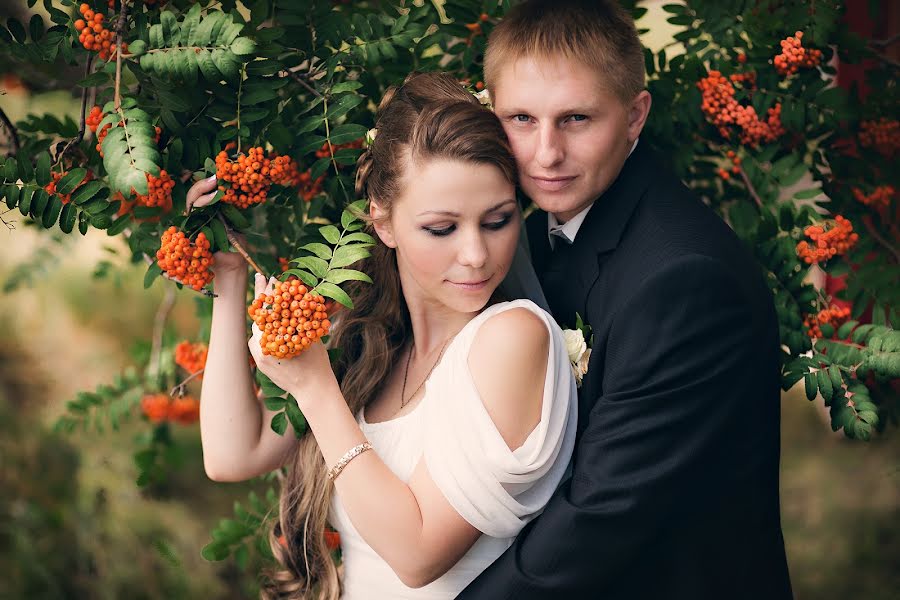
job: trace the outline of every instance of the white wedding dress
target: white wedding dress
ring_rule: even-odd
[[[362,410],[356,418],[375,452],[400,479],[408,481],[418,461],[424,457],[429,472],[446,498],[462,517],[484,534],[449,572],[422,588],[413,589],[404,585],[384,560],[365,542],[353,526],[336,492],[331,506],[330,523],[340,534],[343,562],[343,600],[432,599],[452,599],[510,546],[521,528],[541,512],[562,479],[573,451],[577,413],[576,388],[562,332],[551,316],[528,299],[491,305],[466,325],[447,348],[444,355],[426,383],[424,396],[411,412],[386,422],[366,423]],[[551,333],[541,419],[523,445],[512,452],[496,429],[480,399],[468,368],[469,349],[480,325],[494,314],[521,306],[540,316]]]

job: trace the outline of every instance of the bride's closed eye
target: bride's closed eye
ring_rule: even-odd
[[[495,231],[502,229],[512,220],[512,213],[501,216],[501,219],[484,223],[482,226],[488,230]],[[456,224],[441,228],[427,227],[422,227],[422,229],[432,235],[440,237],[446,236],[453,232],[456,228]]]

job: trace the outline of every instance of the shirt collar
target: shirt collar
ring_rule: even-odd
[[[573,243],[578,232],[593,204],[593,202],[566,222],[561,225],[553,213],[548,213],[548,236],[551,249],[555,248],[556,238],[560,238],[569,244]],[[630,157],[637,146],[639,137],[633,144],[628,156]]]

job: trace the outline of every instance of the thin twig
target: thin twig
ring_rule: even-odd
[[[13,149],[12,155],[18,154],[20,147],[20,143],[17,131],[16,129],[2,108],[0,108],[0,122],[2,122],[9,131]]]
[[[153,385],[155,386],[159,377],[163,335],[167,319],[175,303],[176,297],[174,288],[168,287],[166,290],[165,295],[157,311],[154,321],[151,350],[149,378]]]
[[[89,87],[85,86],[82,90],[81,108],[80,117],[80,127],[77,136],[69,142],[57,156],[53,164],[58,166],[63,158],[71,148],[81,143],[84,138],[86,127],[86,114],[87,100],[89,91]],[[94,56],[94,53],[89,53],[85,66],[85,78],[91,74],[91,68]]]
[[[15,209],[9,209],[0,214],[0,221],[3,225],[7,227],[10,232],[16,229],[14,224],[15,222],[14,220],[10,221],[6,221],[2,216],[10,212]]]
[[[120,91],[122,59],[122,39],[127,18],[127,4],[126,0],[121,0],[121,11],[116,26],[116,63],[114,105],[116,111],[121,111],[121,95]]]
[[[900,39],[900,32],[890,37],[885,39],[879,40],[871,40],[869,43],[870,46],[878,48],[883,48],[891,45]]]
[[[179,397],[183,396],[185,387],[188,383],[197,377],[202,375],[206,369],[201,367],[201,369],[193,373],[188,377],[172,388],[169,395],[174,398],[178,393]]]
[[[874,239],[889,252],[890,252],[896,262],[900,265],[900,251],[891,244],[879,234],[873,223],[870,215],[863,215],[862,220],[868,232],[871,236]]]
[[[249,265],[261,274],[266,275],[265,271],[253,260],[237,239],[233,231],[221,214],[217,214],[218,218],[225,228],[227,239],[241,255]]]
[[[743,169],[738,169],[741,176],[745,184],[750,195],[754,200],[761,211],[763,208],[763,204],[761,199],[755,189],[755,188],[744,171]]]
[[[317,97],[322,98],[322,94],[310,85],[299,73],[289,70],[291,77],[297,81],[311,93]]]

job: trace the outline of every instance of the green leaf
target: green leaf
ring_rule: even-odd
[[[231,43],[230,48],[231,52],[239,56],[249,55],[254,53],[256,49],[256,45],[254,41],[246,37],[238,37]]]
[[[226,230],[222,222],[217,219],[213,219],[210,223],[210,227],[213,235],[212,241],[214,241],[215,246],[218,251],[227,251],[229,247],[229,242],[227,236]]]
[[[289,269],[281,275],[284,276],[288,276],[293,275],[298,277],[306,286],[313,287],[317,285],[320,280],[307,271],[298,269]]]
[[[268,398],[265,398],[264,403],[267,409],[271,411],[280,411],[284,409],[287,401],[283,398],[279,397],[272,397]]]
[[[72,195],[71,199],[74,204],[81,205],[92,199],[100,190],[104,188],[104,184],[100,181],[96,180],[92,180],[79,187]]]
[[[283,435],[286,430],[287,426],[287,418],[285,412],[278,412],[272,419],[270,425],[271,429],[279,435]]]
[[[217,562],[226,559],[229,555],[229,551],[228,547],[217,542],[211,542],[205,546],[201,551],[201,556],[208,561],[213,562]]]
[[[330,139],[333,145],[342,144],[354,141],[363,138],[366,134],[368,130],[364,126],[352,123],[345,123],[333,129],[330,133]]]
[[[146,273],[145,274],[143,284],[145,289],[149,288],[155,280],[158,277],[162,274],[162,270],[158,264],[154,260],[154,262],[150,264]]]
[[[71,194],[87,173],[87,169],[82,169],[80,166],[68,172],[56,185],[56,194]]]
[[[241,230],[249,227],[250,223],[247,219],[237,208],[230,204],[222,204],[221,208],[223,215],[236,229]]]
[[[307,269],[312,272],[315,276],[320,278],[324,277],[328,270],[328,263],[320,258],[309,256],[299,258],[295,261],[298,265]]]
[[[334,284],[326,281],[319,284],[315,289],[323,296],[331,298],[340,303],[348,308],[353,309],[353,303],[349,296],[341,288]]]
[[[74,227],[77,211],[75,205],[71,202],[62,207],[59,224],[61,229],[66,234],[71,233]]]
[[[358,231],[353,233],[349,233],[342,238],[340,245],[348,244],[351,242],[361,242],[365,244],[375,245],[375,239],[370,235],[361,231]],[[350,227],[349,223],[343,227]]]
[[[346,92],[353,91],[362,87],[362,83],[358,81],[344,81],[336,84],[332,87],[330,91],[331,95],[335,96],[342,93]]]
[[[827,403],[831,402],[834,394],[834,389],[830,377],[825,369],[820,369],[816,374],[819,390],[827,405]]]
[[[336,244],[339,240],[341,236],[340,231],[333,225],[328,225],[319,228],[319,232],[328,242],[332,244]]]
[[[51,173],[51,158],[48,152],[41,152],[38,157],[35,174],[37,184],[42,187],[46,186],[52,180]]]
[[[303,246],[301,248],[309,251],[316,255],[319,259],[330,260],[332,256],[332,252],[331,248],[324,244],[313,242],[315,243],[310,243]]]
[[[147,48],[147,44],[143,40],[137,39],[128,44],[128,52],[132,55],[131,58],[136,58],[142,55],[146,52]]]
[[[370,256],[369,251],[365,248],[358,245],[352,246],[341,246],[335,250],[333,258],[331,262],[331,267],[336,268],[345,267]]]
[[[306,431],[307,427],[306,419],[305,418],[298,406],[295,399],[290,398],[285,407],[285,412],[297,438],[301,438]]]
[[[334,103],[329,107],[326,116],[330,121],[344,115],[363,102],[363,97],[355,94],[347,94],[342,96]]]
[[[261,371],[258,370],[256,376],[257,381],[266,397],[275,397],[282,396],[286,393]]]
[[[817,397],[818,391],[817,381],[815,373],[809,372],[804,375],[805,391],[808,400],[812,401]]]
[[[363,282],[372,283],[371,278],[366,274],[358,270],[346,269],[332,269],[327,275],[325,279],[326,281],[337,284],[350,280],[365,281]]]

